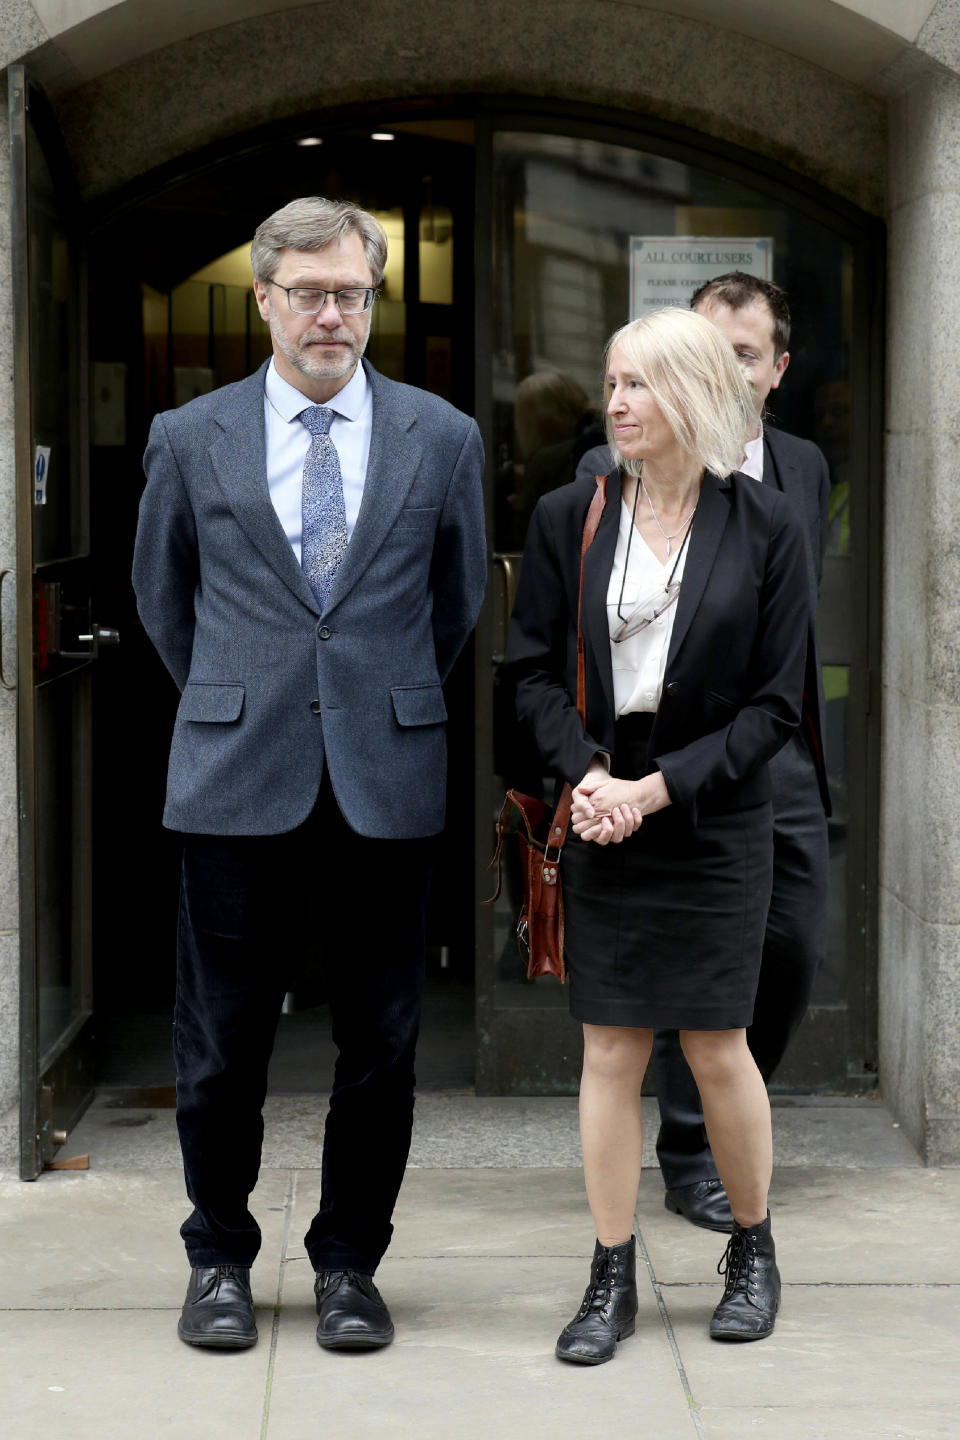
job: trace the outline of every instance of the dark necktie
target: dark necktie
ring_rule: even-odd
[[[339,457],[329,432],[335,413],[330,407],[310,406],[298,415],[312,437],[304,464],[302,494],[302,549],[301,564],[321,611],[325,609],[331,587],[347,546],[346,517]]]

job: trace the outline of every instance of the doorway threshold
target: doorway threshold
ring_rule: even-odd
[[[471,1088],[417,1095],[410,1168],[580,1168],[577,1099],[570,1097],[478,1097]],[[893,1116],[875,1096],[777,1097],[773,1102],[775,1164],[783,1169],[825,1166],[871,1169],[920,1166],[921,1161]],[[133,1106],[118,1102],[115,1092],[99,1093],[57,1158],[86,1152],[91,1169],[146,1170],[181,1167],[174,1109],[160,1104]],[[320,1169],[327,1098],[324,1094],[272,1094],[268,1095],[264,1109],[263,1169]],[[655,1098],[644,1098],[644,1167],[657,1168],[654,1146],[658,1115]]]

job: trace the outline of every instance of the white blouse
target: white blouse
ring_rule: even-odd
[[[637,633],[618,643],[611,641],[615,710],[616,717],[639,711],[654,712],[658,708],[677,606],[676,600],[665,612]],[[663,565],[636,529],[629,547],[629,568],[624,583],[624,565],[634,524],[630,508],[621,500],[620,526],[607,597],[609,633],[613,635],[620,623],[618,603],[624,618],[628,617],[639,601],[653,598],[664,591],[677,557],[676,547]],[[673,580],[682,579],[689,541],[681,552]],[[622,604],[619,599],[622,581],[624,585]],[[679,537],[675,545],[680,545],[684,537]]]

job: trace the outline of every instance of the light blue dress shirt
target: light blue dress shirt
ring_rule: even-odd
[[[304,408],[315,403],[280,377],[272,358],[266,372],[264,406],[267,474],[270,497],[297,560],[301,561],[303,465],[312,439],[307,428],[297,417]],[[358,365],[350,380],[326,405],[336,412],[329,434],[338,452],[343,485],[348,543],[356,523],[362,498],[371,439],[373,412],[372,395],[362,365]]]

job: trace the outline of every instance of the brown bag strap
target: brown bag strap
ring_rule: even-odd
[[[582,724],[586,727],[585,696],[585,667],[584,644],[581,625],[584,569],[585,557],[595,538],[605,506],[607,476],[597,475],[596,480],[596,489],[586,517],[581,546],[577,622],[577,709]],[[565,784],[552,823],[546,858],[556,860],[565,841],[569,824],[572,806],[572,790],[570,784]]]
[[[596,480],[597,488],[590,505],[585,522],[581,546],[577,625],[577,708],[582,724],[586,727],[585,704],[585,683],[584,646],[581,626],[584,561],[587,553],[595,537],[606,502],[606,476],[597,475]]]
[[[591,502],[585,521],[581,547],[577,624],[577,707],[581,722],[585,725],[585,693],[584,650],[581,625],[584,559],[595,537],[606,502],[606,476],[597,475],[596,481],[597,488]],[[500,861],[503,843],[508,829],[508,814],[511,807],[515,807],[521,816],[530,840],[535,844],[527,810],[542,804],[511,789],[506,795],[497,824],[497,847],[488,869],[496,867],[497,879],[495,892],[485,904],[493,903],[499,896],[501,884]],[[544,862],[556,863],[568,832],[572,808],[572,787],[565,783],[552,819],[544,853]]]

